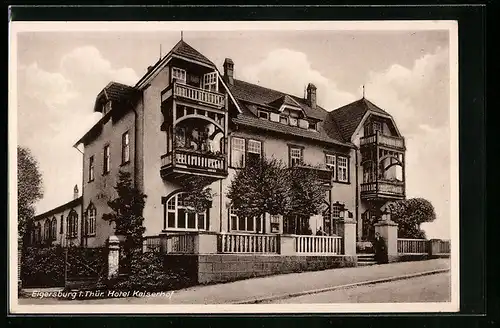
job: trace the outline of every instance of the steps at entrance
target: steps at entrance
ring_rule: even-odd
[[[375,259],[375,254],[357,254],[357,260],[358,266],[362,266],[373,265],[377,264],[376,260]]]

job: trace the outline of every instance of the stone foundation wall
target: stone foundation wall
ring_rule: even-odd
[[[165,255],[165,262],[168,267],[177,270],[182,270],[191,278],[193,283],[204,284],[226,282],[255,277],[306,271],[313,271],[344,267],[351,267],[356,266],[357,262],[356,256],[292,256],[270,255],[252,255],[208,254],[206,255]]]

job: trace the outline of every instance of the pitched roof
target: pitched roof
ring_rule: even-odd
[[[387,116],[391,116],[391,115],[371,102],[365,98],[363,98],[356,101],[341,107],[332,111],[328,113],[328,121],[332,121],[335,122],[338,130],[341,134],[343,139],[347,141],[350,140],[353,134],[360,123],[365,114],[369,111]]]
[[[229,84],[228,86],[231,92],[236,99],[258,104],[264,106],[268,106],[278,99],[283,98],[290,102],[295,102],[294,106],[298,106],[303,109],[307,117],[322,120],[327,115],[327,111],[318,105],[315,110],[309,106],[308,106],[305,99],[278,91],[235,79],[233,85]]]
[[[314,110],[307,104],[306,100],[295,96],[239,80],[234,80],[234,84],[227,85],[243,112],[232,119],[234,123],[265,130],[330,143],[352,147],[351,143],[345,141],[339,131],[335,122],[328,122],[324,120],[328,117],[328,112],[318,105]],[[278,109],[284,104],[301,108],[308,118],[312,118],[318,121],[317,127],[317,131],[313,131],[280,123],[257,118],[257,107]]]
[[[67,209],[76,207],[77,206],[82,204],[83,197],[81,196],[77,198],[70,201],[50,210],[43,213],[39,214],[34,217],[34,220],[37,220],[45,218],[61,212]]]
[[[172,49],[170,53],[175,54],[191,59],[207,64],[211,66],[216,66],[209,59],[192,47],[181,39]]]
[[[111,81],[99,94],[96,99],[94,110],[100,112],[102,111],[102,107],[98,106],[100,99],[105,95],[109,101],[110,100],[116,103],[121,103],[131,99],[139,91],[135,88],[118,82]]]

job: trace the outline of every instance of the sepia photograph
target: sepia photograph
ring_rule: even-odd
[[[390,21],[256,22],[10,22],[9,79],[9,245],[10,309],[12,313],[123,313],[452,312],[459,312],[458,95],[458,29],[455,21]]]

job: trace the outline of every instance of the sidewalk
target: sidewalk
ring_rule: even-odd
[[[288,274],[265,277],[207,286],[196,286],[174,292],[171,297],[135,297],[107,299],[63,301],[68,304],[210,304],[237,303],[260,298],[264,298],[291,293],[295,293],[344,285],[430,271],[450,268],[450,259],[435,259],[424,261],[393,263],[389,264],[336,269],[321,271]],[[62,302],[54,299],[25,299],[19,304],[50,304]]]

